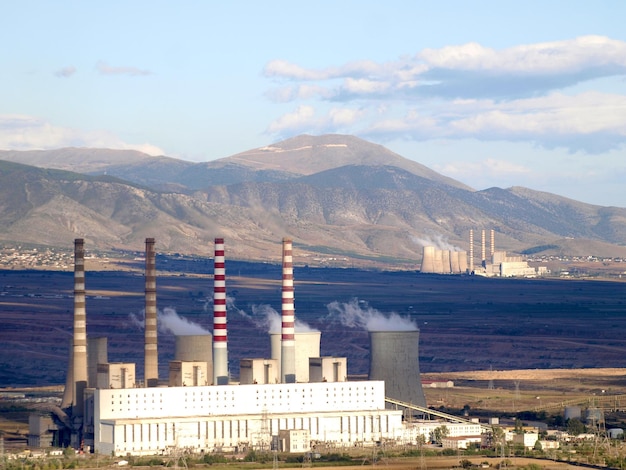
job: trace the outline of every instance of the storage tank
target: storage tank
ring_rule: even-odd
[[[409,330],[407,331],[370,331],[370,357],[369,380],[385,380],[385,396],[423,407],[427,406],[421,382],[419,364],[419,330]]]
[[[564,410],[564,419],[566,420],[576,418],[576,419],[580,419],[582,415],[581,407],[579,406],[567,406]]]
[[[206,363],[206,370],[204,371],[204,377],[207,377],[209,381],[213,381],[213,365],[212,342],[212,335],[208,333],[199,335],[179,335],[175,336],[175,351],[174,360],[186,362],[199,362]]]
[[[312,331],[308,332],[295,332],[295,352],[296,378],[298,382],[309,383],[309,358],[313,358],[320,357],[320,348],[321,332],[317,331]],[[277,360],[279,370],[278,374],[281,378],[281,333],[270,333],[271,358]]]
[[[607,434],[609,438],[614,439],[623,439],[624,433],[623,429],[621,428],[611,428],[607,430]]]

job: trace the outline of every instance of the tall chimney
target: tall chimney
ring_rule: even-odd
[[[84,239],[75,239],[74,292],[74,311],[73,334],[73,371],[72,375],[73,387],[72,417],[82,417],[84,413],[84,391],[87,386],[88,375],[87,368],[87,337],[86,332],[85,283],[84,248]]]
[[[474,271],[474,233],[473,229],[470,229],[469,236],[469,269],[470,273]]]
[[[214,259],[214,321],[213,344],[213,385],[227,385],[229,380],[228,363],[227,336],[226,288],[225,279],[225,269],[224,238],[215,238]]]
[[[493,257],[495,253],[495,233],[494,229],[491,229],[490,232],[490,255],[492,259],[492,263],[493,261]]]
[[[282,313],[281,336],[281,383],[296,383],[295,347],[295,325],[294,302],[293,271],[292,244],[292,240],[287,238],[283,238],[282,265]]]
[[[145,243],[145,340],[144,379],[146,387],[154,387],[158,386],[158,362],[157,339],[157,316],[156,293],[156,257],[154,249],[155,242],[155,238],[146,238]]]
[[[486,248],[485,231],[486,230],[482,229],[481,234],[481,266],[485,268],[486,262]]]

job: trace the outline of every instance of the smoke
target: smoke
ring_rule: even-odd
[[[171,333],[176,336],[191,335],[203,335],[211,333],[198,324],[194,323],[183,317],[179,316],[174,308],[169,307],[158,311],[157,316],[157,320],[158,328],[161,333]],[[132,314],[130,316],[132,323],[139,328],[143,329],[145,326],[145,310],[142,311],[143,318],[139,319],[136,315]]]
[[[259,328],[263,329],[269,333],[280,333],[282,325],[282,318],[280,313],[279,313],[269,305],[264,304],[262,305],[252,305],[252,311],[253,315],[249,317]],[[295,333],[315,332],[319,331],[298,319],[297,317],[295,320]]]
[[[370,331],[417,331],[418,327],[410,318],[401,316],[394,312],[386,315],[373,308],[365,301],[354,298],[350,302],[346,303],[335,301],[327,305],[330,319],[338,319],[342,325],[353,328],[361,328]]]
[[[433,246],[439,250],[462,251],[462,249],[449,243],[447,239],[442,235],[438,235],[433,239],[429,238],[431,237],[422,238],[411,236],[412,241],[419,245],[423,247],[429,246]]]

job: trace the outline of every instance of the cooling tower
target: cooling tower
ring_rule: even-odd
[[[227,385],[229,381],[227,341],[227,320],[226,297],[225,264],[224,239],[220,238],[216,238],[214,252],[214,293],[213,297],[214,305],[213,359],[213,385]]]
[[[74,293],[74,311],[73,334],[73,359],[72,357],[73,369],[72,378],[73,384],[72,417],[82,417],[84,413],[84,391],[87,386],[88,375],[87,372],[87,352],[85,290],[84,242],[84,239],[75,239]]]
[[[158,362],[157,339],[157,316],[156,293],[156,255],[154,250],[155,238],[145,238],[145,341],[144,350],[145,354],[144,363],[144,378],[145,386],[150,387],[154,387],[158,386]]]
[[[465,251],[459,251],[459,272],[464,273],[468,271],[468,267],[467,252]]]
[[[421,267],[420,269],[421,273],[435,273],[434,269],[435,247],[433,246],[423,246],[423,257]]]
[[[451,267],[451,254],[450,250],[442,250],[442,272],[447,274],[448,273],[452,272]]]
[[[294,332],[295,350],[295,374],[298,382],[309,382],[309,358],[320,357],[320,348],[321,332],[317,331],[309,332]],[[278,374],[281,378],[281,363],[282,357],[281,350],[282,348],[281,333],[270,333],[270,340],[271,358],[277,360],[278,366]]]
[[[451,252],[450,253],[450,272],[455,273],[460,273],[461,271],[459,257],[459,252],[457,251],[453,251]]]
[[[294,336],[295,330],[294,294],[293,275],[292,240],[284,237],[282,249],[282,288],[281,343],[281,357],[280,366],[282,383],[292,383],[296,382],[296,363],[295,340]]]
[[[92,388],[97,388],[98,368],[98,364],[103,364],[108,363],[108,342],[106,337],[97,337],[93,338],[88,338],[87,343],[88,376],[88,386]]]
[[[174,361],[199,362],[206,363],[206,367],[204,371],[204,376],[211,380],[213,379],[212,334],[205,334],[203,335],[177,335],[175,338],[175,350]]]
[[[443,258],[443,254],[442,250],[435,250],[434,257],[434,268],[433,272],[440,274],[444,272]]]
[[[390,398],[420,406],[426,408],[426,402],[421,383],[419,364],[419,329],[409,331],[370,331],[370,363],[369,380],[385,380],[385,395]]]

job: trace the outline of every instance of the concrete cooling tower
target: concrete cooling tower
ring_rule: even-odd
[[[204,371],[204,376],[212,380],[213,376],[213,365],[212,342],[213,338],[211,334],[205,334],[201,335],[177,335],[175,338],[175,351],[174,360],[178,361],[193,362],[199,362],[206,363],[206,368]]]
[[[385,380],[385,393],[387,397],[426,408],[426,402],[421,382],[419,364],[419,329],[410,331],[370,331],[370,361],[369,380]]]
[[[310,332],[295,332],[295,374],[298,382],[309,382],[309,358],[314,357],[320,357],[320,348],[321,332],[316,331]],[[281,334],[279,333],[270,333],[270,340],[271,358],[277,360],[279,370],[277,375],[281,376]]]
[[[421,266],[420,271],[423,273],[434,273],[435,246],[423,246],[423,257]]]

